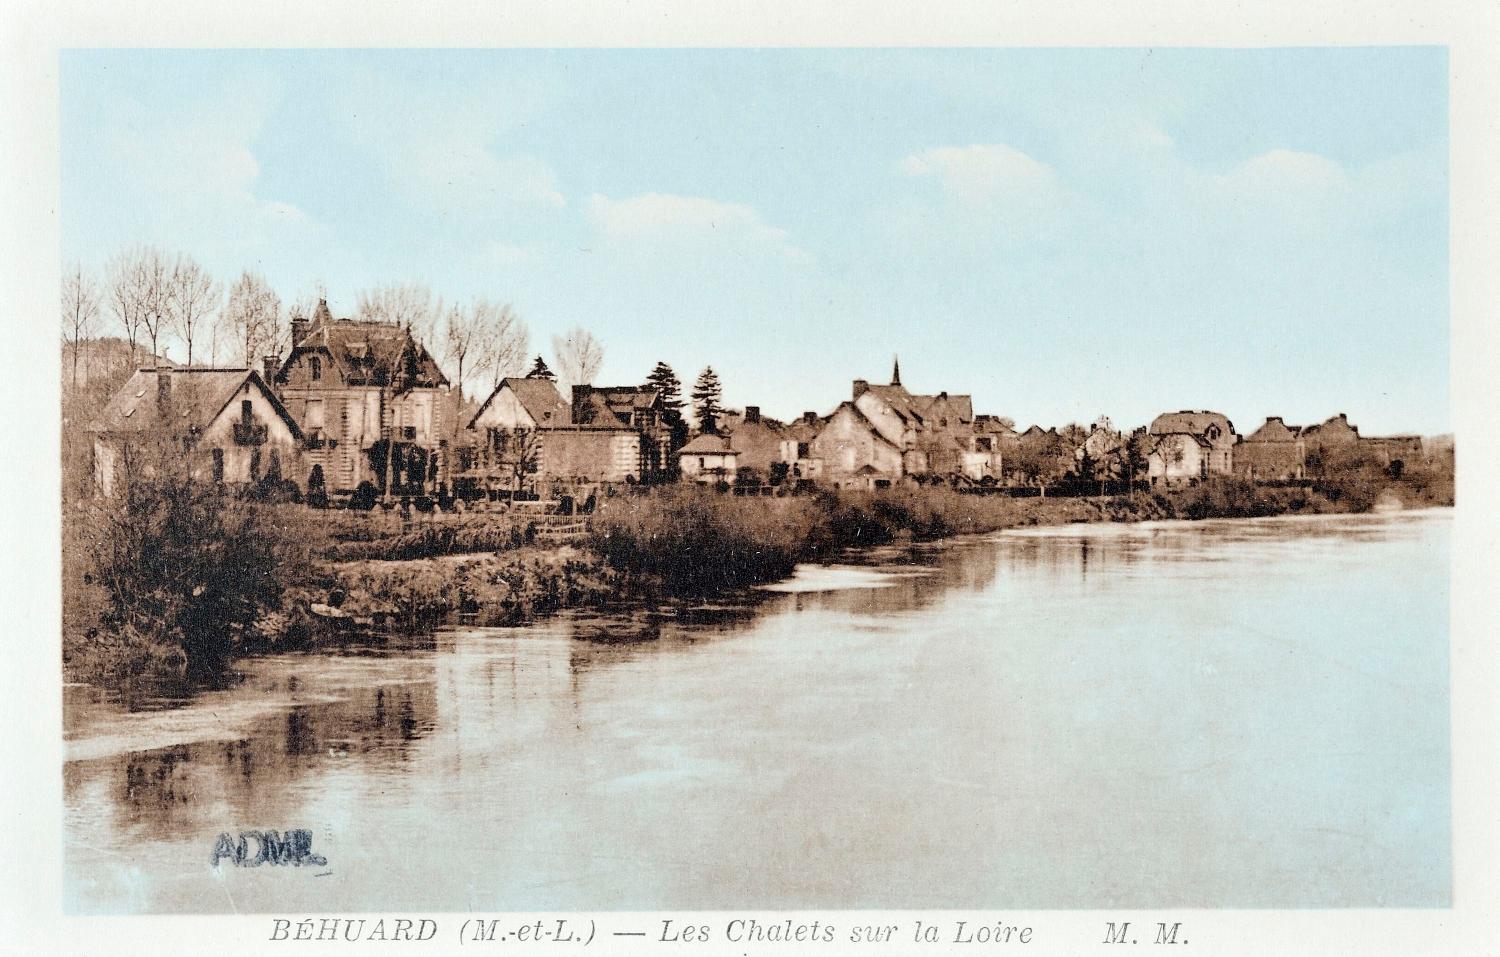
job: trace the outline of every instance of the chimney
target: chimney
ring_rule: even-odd
[[[746,405],[744,413],[744,422],[747,424],[759,423],[761,418],[760,413],[760,408],[757,406],[752,406]]]
[[[868,391],[869,386],[867,380],[857,379],[853,381],[853,398],[857,400],[861,395]]]
[[[809,425],[815,425],[818,419],[817,413],[813,411],[805,411],[802,416],[804,422]]]
[[[291,345],[294,350],[306,336],[309,330],[310,324],[308,319],[299,315],[293,315],[291,322]]]
[[[164,410],[170,406],[172,395],[172,372],[169,366],[160,366],[156,368],[157,380],[157,404],[159,410]]]
[[[268,387],[273,385],[280,361],[278,354],[268,354],[263,357],[263,379]]]
[[[588,418],[586,414],[588,398],[591,392],[591,385],[572,385],[571,419],[573,424],[587,424]]]

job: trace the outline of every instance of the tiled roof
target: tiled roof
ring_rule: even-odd
[[[1226,436],[1233,433],[1232,423],[1223,415],[1217,412],[1184,410],[1184,411],[1159,415],[1152,423],[1149,430],[1151,434],[1182,433],[1196,435],[1203,435],[1211,425],[1218,425]]]
[[[398,380],[404,379],[409,386],[445,386],[450,382],[424,345],[413,337],[407,329],[397,324],[377,321],[332,318],[325,303],[321,303],[307,332],[287,359],[287,365],[299,354],[312,350],[325,350],[339,367],[346,382],[350,384],[385,384],[394,369]]]
[[[108,403],[90,427],[90,431],[114,433],[151,431],[159,428],[173,431],[206,428],[223,411],[248,380],[268,399],[296,437],[301,438],[301,431],[277,398],[264,384],[257,372],[243,368],[182,367],[169,369],[170,397],[165,404],[159,402],[158,368],[138,369]]]
[[[731,454],[735,452],[730,437],[708,434],[702,434],[691,440],[678,451],[678,455],[689,454]]]
[[[469,424],[471,429],[488,406],[503,389],[509,387],[532,420],[540,427],[551,427],[571,424],[571,408],[552,381],[547,379],[506,377],[501,382],[470,419]]]

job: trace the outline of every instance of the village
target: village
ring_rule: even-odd
[[[482,507],[589,511],[599,495],[672,483],[702,485],[741,495],[780,495],[816,488],[860,491],[936,484],[967,492],[1011,495],[1114,494],[1140,487],[1178,488],[1221,477],[1280,484],[1302,482],[1355,461],[1377,465],[1394,477],[1425,454],[1421,436],[1365,437],[1343,412],[1312,425],[1290,425],[1275,415],[1244,436],[1224,414],[1208,410],[1167,411],[1135,430],[1116,428],[1106,416],[1089,425],[1017,428],[1010,417],[976,412],[967,392],[911,392],[896,358],[884,384],[856,378],[837,407],[783,421],[763,415],[760,407],[720,408],[718,379],[707,368],[694,389],[691,429],[676,374],[662,363],[637,385],[560,384],[540,355],[525,376],[504,376],[481,401],[466,403],[425,342],[399,322],[335,317],[322,298],[309,315],[293,314],[287,355],[266,354],[259,368],[179,365],[163,360],[137,367],[87,427],[93,492],[112,496],[131,445],[149,436],[180,443],[195,479],[232,486],[269,487],[310,506],[460,511]]]

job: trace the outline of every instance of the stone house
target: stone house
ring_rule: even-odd
[[[740,454],[736,449],[731,437],[714,434],[700,434],[676,452],[681,481],[711,484],[720,482],[735,483],[741,463]]]
[[[811,458],[819,461],[819,478],[837,487],[867,489],[889,486],[905,474],[906,455],[901,446],[894,442],[862,410],[855,401],[845,401],[823,423],[810,445]]]
[[[1285,481],[1305,478],[1306,446],[1301,427],[1287,425],[1280,416],[1269,416],[1263,425],[1242,440],[1235,450],[1235,472],[1247,479],[1258,481]]]
[[[1405,435],[1382,437],[1370,437],[1361,435],[1357,426],[1350,424],[1346,413],[1340,413],[1323,422],[1300,429],[1300,436],[1305,446],[1309,466],[1321,470],[1326,465],[1351,457],[1363,457],[1387,467],[1398,461],[1405,463],[1417,460],[1423,455],[1421,436]]]
[[[293,317],[290,354],[274,372],[274,387],[306,436],[305,475],[298,477],[303,484],[323,484],[330,494],[348,494],[366,482],[385,491],[388,478],[393,492],[429,492],[448,480],[450,441],[455,425],[450,383],[424,345],[405,328],[391,323],[334,318],[322,299],[311,318]],[[269,356],[268,369],[277,361]]]
[[[661,390],[651,386],[609,386],[575,385],[572,390],[571,411],[573,426],[582,427],[631,430],[636,436],[638,460],[633,481],[649,483],[663,481],[669,474],[672,427]]]
[[[1217,412],[1184,410],[1160,415],[1153,420],[1148,430],[1154,444],[1149,460],[1149,476],[1153,482],[1162,481],[1170,483],[1197,480],[1215,475],[1233,474],[1234,450],[1239,438],[1228,418]]]
[[[748,477],[761,482],[769,482],[778,478],[778,472],[790,473],[790,462],[782,457],[786,429],[779,421],[762,416],[759,406],[747,406],[742,413],[726,413],[719,418],[718,430],[731,438],[733,447],[737,454],[737,467],[748,472]]]
[[[930,395],[910,393],[901,383],[899,366],[896,362],[889,385],[872,385],[865,380],[854,380],[851,400],[887,441],[902,451],[904,475],[963,475],[966,466],[965,453],[974,451],[972,398],[967,395],[951,395],[946,392]]]
[[[655,388],[574,386],[572,403],[565,399],[550,377],[504,378],[468,421],[469,443],[457,481],[491,490],[532,491],[552,484],[604,483],[636,483],[661,480],[666,474],[666,450],[671,437],[660,393]]]
[[[812,411],[806,411],[800,417],[783,427],[779,450],[779,460],[789,466],[788,477],[794,481],[816,481],[822,474],[822,460],[813,456],[813,444],[827,421]]]
[[[256,371],[243,368],[159,367],[137,369],[88,429],[93,437],[95,486],[100,495],[111,496],[116,491],[120,474],[132,452],[188,456],[191,477],[221,483],[249,484],[264,479],[288,478],[295,481],[301,474],[301,447],[304,435],[293,417]]]

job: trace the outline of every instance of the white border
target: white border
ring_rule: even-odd
[[[61,913],[61,766],[58,622],[58,483],[56,299],[59,277],[57,51],[76,47],[627,46],[1322,46],[1425,44],[1449,46],[1451,122],[1452,420],[1462,440],[1452,588],[1454,907],[1428,911],[1366,911],[981,912],[972,917],[1035,926],[1028,953],[1081,954],[1118,950],[1101,943],[1104,921],[1130,919],[1147,948],[1155,920],[1182,921],[1193,954],[1472,954],[1500,951],[1497,826],[1500,766],[1495,730],[1500,689],[1491,606],[1492,550],[1500,538],[1495,506],[1487,497],[1495,475],[1497,341],[1492,317],[1500,297],[1496,171],[1500,166],[1500,6],[1492,2],[1241,3],[1012,1],[994,9],[979,3],[816,3],[803,0],[633,2],[614,10],[583,3],[425,3],[391,0],[318,4],[288,0],[237,6],[178,1],[98,4],[25,0],[0,9],[0,197],[0,264],[0,316],[11,361],[3,379],[5,456],[0,457],[0,521],[5,533],[0,606],[10,624],[0,662],[0,757],[5,767],[0,951],[20,953],[261,953],[270,950],[271,917],[65,918]],[[981,945],[865,947],[730,944],[673,948],[693,953],[975,953]],[[583,954],[656,953],[668,947],[648,939],[594,945]],[[961,913],[860,913],[859,922],[910,924],[919,917],[952,921]],[[286,943],[301,953],[381,945]],[[612,926],[655,925],[653,918],[600,914]],[[453,915],[439,915],[442,950],[453,949]],[[721,924],[734,915],[686,914],[662,916]],[[401,952],[439,952],[435,945],[401,944]],[[558,947],[492,944],[533,954]]]

